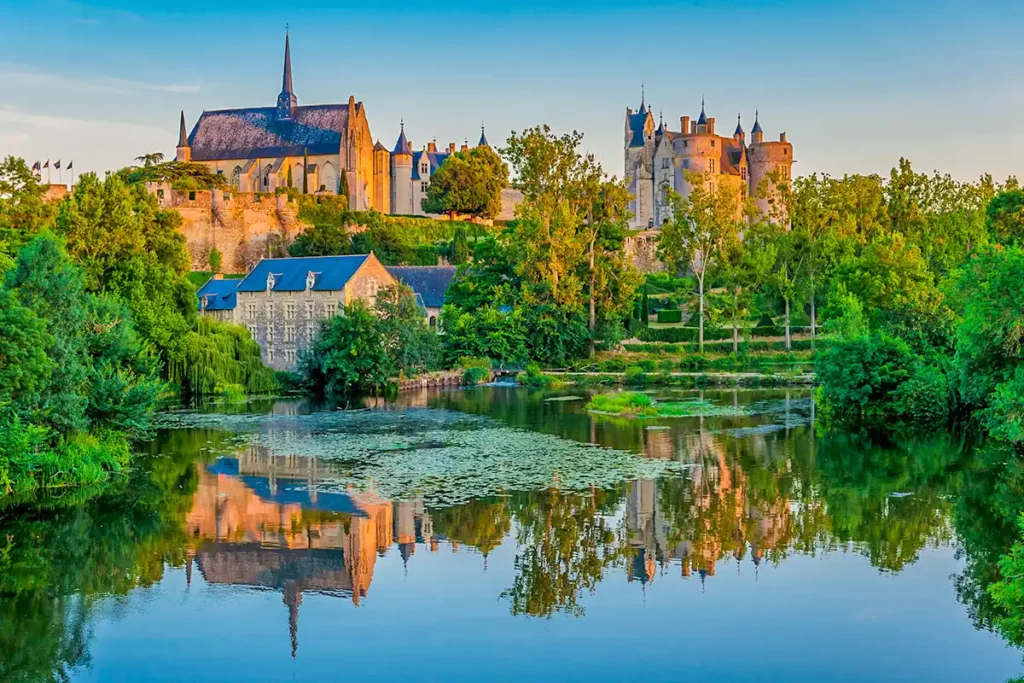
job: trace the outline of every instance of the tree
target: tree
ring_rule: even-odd
[[[705,286],[708,269],[717,265],[727,244],[738,238],[742,208],[735,191],[727,185],[716,186],[710,175],[688,172],[685,177],[691,188],[688,196],[684,199],[672,192],[673,219],[663,227],[658,246],[659,257],[664,260],[670,272],[674,274],[688,267],[696,276],[698,287],[698,340],[700,353],[704,351]]]
[[[7,156],[0,164],[0,242],[9,242],[9,248],[15,251],[53,219],[53,205],[45,201],[45,189],[23,159]]]
[[[154,152],[136,157],[135,160],[143,164],[144,167],[153,167],[163,162],[165,155],[160,152]]]
[[[385,386],[390,377],[390,365],[386,349],[383,343],[379,320],[360,298],[343,307],[340,314],[322,322],[313,342],[300,358],[299,369],[310,389],[326,396],[347,397],[363,391],[374,391]]]
[[[338,192],[339,196],[343,197],[350,203],[347,205],[351,206],[350,199],[350,193],[348,181],[348,171],[343,170],[340,174]]]
[[[289,255],[293,257],[325,256],[330,255],[342,255],[352,253],[352,240],[345,227],[332,224],[318,225],[303,230],[289,247]]]
[[[221,271],[222,261],[222,253],[215,247],[211,249],[208,259],[209,266],[212,273],[218,273]]]
[[[1017,190],[1003,192],[993,198],[988,204],[985,210],[986,226],[993,239],[1003,243],[1011,243],[1019,241],[1024,235],[1024,191]]]
[[[758,249],[737,235],[723,245],[720,261],[716,270],[727,292],[725,311],[732,323],[733,335],[733,353],[739,352],[739,320],[746,312],[752,294],[769,276],[776,259],[776,249],[774,244],[761,245]]]
[[[455,265],[460,265],[467,262],[471,255],[471,250],[469,246],[465,229],[460,225],[455,231],[451,244],[451,262]]]
[[[452,220],[456,214],[466,214],[479,218],[493,218],[501,211],[501,192],[508,184],[508,167],[489,146],[479,146],[449,156],[431,178],[426,197],[421,201],[424,212],[438,214],[447,213]]]
[[[374,307],[379,318],[378,325],[383,345],[389,359],[389,376],[403,375],[412,376],[437,368],[439,360],[439,343],[437,333],[427,325],[423,309],[417,303],[413,291],[403,283],[381,289],[377,294]]]

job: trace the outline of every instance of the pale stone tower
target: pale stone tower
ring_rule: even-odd
[[[373,149],[373,181],[372,185],[374,194],[372,204],[379,212],[387,214],[391,213],[391,185],[390,181],[391,173],[390,154],[378,139]]]
[[[412,168],[413,158],[411,145],[404,134],[404,120],[401,124],[401,132],[391,155],[391,204],[393,213],[410,215],[414,214],[412,191]]]
[[[755,202],[760,212],[782,223],[788,223],[788,216],[782,215],[772,200],[778,193],[773,191],[765,198],[758,197],[758,188],[769,174],[776,173],[781,181],[788,181],[792,178],[793,146],[787,141],[786,132],[781,133],[778,141],[764,141],[764,134],[759,122],[759,117],[756,113],[754,126],[751,132],[751,143],[746,151],[749,168],[750,181],[749,185],[751,194],[756,198]]]
[[[636,228],[645,228],[653,223],[653,191],[654,187],[653,166],[655,139],[655,130],[653,116],[646,106],[643,96],[640,109],[634,113],[630,108],[626,108],[625,127],[625,168],[624,175],[628,189],[635,198],[630,202],[629,209],[633,215],[630,225]]]
[[[179,140],[176,149],[176,161],[181,162],[191,162],[191,149],[189,145],[184,116],[184,112],[182,110],[180,120]]]

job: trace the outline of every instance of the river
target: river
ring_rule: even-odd
[[[724,391],[658,390],[658,399],[695,398],[735,407],[736,416],[637,420],[587,414],[587,390],[486,386],[362,401],[357,409],[331,410],[294,400],[168,412],[137,466],[99,494],[75,492],[33,508],[0,508],[0,680],[147,681],[499,680],[874,681],[1002,681],[1022,672],[1021,655],[990,630],[992,610],[985,593],[998,557],[1016,537],[1013,521],[1024,487],[1024,468],[998,450],[951,434],[877,440],[822,430],[810,392],[802,390]]]

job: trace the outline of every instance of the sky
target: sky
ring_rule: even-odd
[[[999,179],[1024,173],[1024,2],[983,0],[692,0],[681,2],[531,0],[337,3],[178,0],[174,3],[115,0],[0,0],[0,155],[74,163],[76,172],[115,170],[148,152],[174,153],[181,109],[190,129],[203,110],[273,105],[280,90],[285,25],[290,27],[295,92],[300,104],[346,102],[351,94],[366,107],[372,134],[392,149],[402,120],[415,149],[436,138],[439,145],[476,141],[483,121],[491,144],[500,145],[511,131],[545,123],[558,133],[576,129],[609,174],[622,176],[624,108],[638,108],[643,87],[647,104],[676,131],[681,115],[698,116],[702,96],[721,133],[731,133],[738,112],[749,132],[757,108],[767,140],[784,131],[794,146],[795,174],[887,173],[903,155],[920,171],[939,170],[966,181],[988,172]]]

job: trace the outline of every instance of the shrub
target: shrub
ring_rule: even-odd
[[[657,366],[655,361],[650,359],[642,359],[637,364],[646,372],[654,372]]]
[[[681,323],[682,319],[682,310],[675,308],[670,308],[668,309],[663,309],[656,311],[657,319],[657,323]]]
[[[465,384],[472,385],[479,384],[488,380],[490,376],[490,372],[491,364],[489,358],[482,358],[464,357],[460,359],[459,364],[463,371],[463,380]]]
[[[544,374],[538,364],[534,363],[530,363],[526,367],[524,372],[518,374],[516,378],[518,384],[530,386],[548,388],[559,383],[554,377]]]
[[[625,369],[625,383],[628,385],[642,386],[646,384],[647,378],[643,368],[636,366],[631,366]]]

